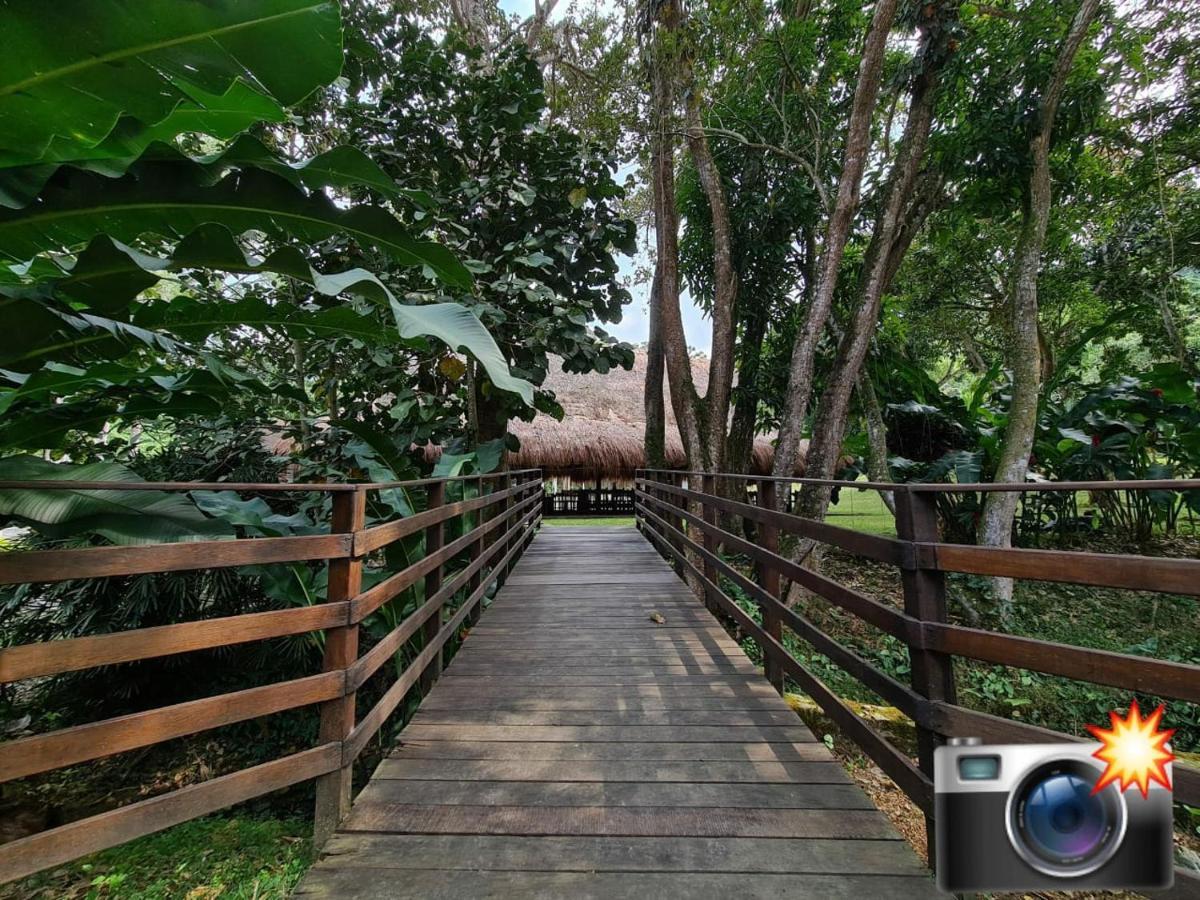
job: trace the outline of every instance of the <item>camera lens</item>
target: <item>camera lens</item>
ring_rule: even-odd
[[[1119,846],[1124,824],[1124,808],[1119,793],[1110,788],[1093,795],[1093,789],[1099,772],[1083,761],[1062,760],[1040,766],[1023,779],[1015,794],[1012,809],[1015,843],[1025,859],[1041,871],[1057,875],[1077,875],[1098,868]]]

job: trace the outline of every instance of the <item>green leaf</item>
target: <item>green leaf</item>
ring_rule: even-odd
[[[241,250],[228,228],[206,224],[183,238],[171,258],[152,257],[103,236],[95,239],[75,264],[62,268],[63,278],[47,286],[68,296],[99,298],[107,310],[127,306],[146,285],[137,277],[188,268],[199,268],[248,273],[279,273],[305,282],[327,297],[351,293],[391,309],[400,338],[435,337],[455,350],[463,349],[478,360],[495,386],[519,395],[532,406],[533,386],[526,380],[514,377],[503,354],[479,319],[465,307],[452,303],[413,306],[402,304],[380,280],[362,268],[327,276],[315,271],[295,248],[282,248],[264,259],[251,258]],[[290,308],[271,307],[253,299],[227,306],[212,305],[207,313],[194,307],[187,309],[184,301],[149,307],[146,313],[134,319],[139,327],[171,329],[173,321],[181,324],[180,336],[194,340],[235,322],[229,317],[244,314],[238,323],[253,326],[295,327],[321,333],[339,333],[371,340],[373,324],[349,310],[327,310],[313,315]]]
[[[235,170],[254,169],[271,172],[297,186],[316,192],[328,187],[345,189],[366,186],[390,197],[406,196],[422,207],[432,201],[423,193],[401,189],[371,158],[355,147],[339,146],[299,163],[289,163],[280,159],[258,139],[249,135],[241,135],[225,149],[203,156],[188,156],[172,145],[157,141],[134,147],[128,154],[74,162],[76,168],[112,179],[122,177],[135,167],[175,165],[185,166],[200,184],[211,185]],[[0,171],[0,205],[18,209],[34,200],[56,170],[54,166],[41,165]]]
[[[19,267],[40,255],[80,247],[101,233],[126,244],[144,235],[182,236],[209,222],[220,224],[237,234],[257,230],[279,240],[319,241],[339,234],[352,238],[363,246],[384,253],[402,265],[427,266],[448,285],[470,290],[473,277],[448,249],[438,244],[413,238],[395,217],[380,207],[365,205],[343,210],[322,194],[307,195],[280,176],[253,169],[229,175],[213,186],[205,185],[206,173],[200,164],[148,163],[117,180],[75,170],[62,170],[35,203],[18,210],[0,210],[0,257]]]
[[[0,29],[5,35],[5,53],[0,55],[0,165],[19,165],[40,160],[52,147],[57,158],[83,153],[108,138],[121,121],[131,119],[143,127],[163,126],[173,115],[187,110],[194,115],[171,126],[204,131],[204,112],[211,107],[227,131],[230,101],[248,100],[248,94],[231,90],[237,81],[287,107],[338,76],[341,66],[341,24],[337,4],[329,0],[228,0],[180,3],[176,0],[90,0],[86,4],[9,0],[0,12]]]
[[[116,544],[137,544],[211,539],[231,535],[233,531],[224,522],[206,517],[184,494],[155,491],[12,489],[0,489],[0,516],[29,527],[52,539],[62,539],[83,534],[99,535]],[[91,481],[142,482],[141,478],[124,466],[109,462],[80,465],[56,464],[31,456],[0,458],[0,481]]]

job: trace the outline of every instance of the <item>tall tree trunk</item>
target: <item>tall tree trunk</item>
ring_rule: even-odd
[[[689,466],[707,471],[719,471],[724,455],[733,365],[733,311],[738,283],[732,260],[731,228],[723,186],[701,122],[699,90],[683,48],[682,31],[684,13],[680,0],[650,1],[642,9],[642,28],[648,39],[653,136],[652,171],[662,344],[672,403]],[[678,258],[678,218],[674,179],[674,130],[680,83],[685,93],[686,137],[711,212],[714,238],[714,275],[713,332],[708,389],[702,399],[695,389],[680,308]]]
[[[806,477],[829,480],[835,474],[848,421],[851,395],[876,330],[885,291],[909,244],[901,244],[902,237],[910,243],[917,232],[910,219],[928,212],[928,206],[915,193],[932,125],[940,72],[949,57],[943,39],[947,22],[956,15],[957,3],[927,4],[919,57],[923,64],[913,84],[907,118],[896,157],[883,192],[884,203],[874,227],[860,279],[858,308],[839,344],[835,363],[819,403],[807,460]],[[799,501],[800,516],[823,519],[832,492],[829,486],[808,484],[803,487]]]
[[[661,325],[661,299],[660,268],[656,264],[649,302],[649,334],[647,348],[647,364],[644,394],[645,427],[644,440],[644,453],[647,466],[651,468],[665,468],[665,406],[663,389],[664,365]]]
[[[1056,112],[1076,55],[1098,11],[1101,0],[1082,0],[1058,55],[1050,81],[1042,96],[1036,125],[1029,144],[1031,173],[1023,210],[1023,222],[1015,253],[1008,324],[1009,356],[1013,384],[1008,419],[994,481],[1024,483],[1035,434],[1041,381],[1041,358],[1038,335],[1038,277],[1051,208],[1052,190],[1049,158]],[[977,542],[983,546],[1010,547],[1018,494],[1014,492],[987,493],[977,530]],[[993,588],[1002,616],[1011,615],[1012,579],[995,579]]]
[[[870,146],[871,126],[880,87],[887,40],[896,11],[896,0],[877,0],[861,59],[849,122],[837,195],[826,229],[817,288],[793,348],[788,384],[774,464],[774,474],[786,476],[794,473],[811,393],[816,350],[831,309],[843,255],[860,198],[861,182]]]
[[[724,460],[733,375],[735,338],[734,313],[738,289],[738,279],[733,264],[732,231],[724,188],[701,120],[699,87],[692,82],[687,93],[686,105],[688,146],[707,200],[712,220],[714,292],[711,314],[712,330],[708,386],[704,400],[707,429],[703,465],[707,471],[721,471]]]
[[[701,424],[697,415],[698,397],[693,380],[680,308],[678,228],[679,220],[676,202],[674,169],[678,65],[675,36],[681,24],[682,13],[678,0],[667,0],[661,4],[647,3],[650,14],[649,60],[652,126],[652,187],[659,289],[659,322],[671,400],[685,453],[694,465],[702,455]]]
[[[864,369],[859,372],[856,384],[863,413],[868,442],[867,469],[870,480],[877,483],[887,483],[891,481],[888,463],[887,430],[878,398],[868,372]],[[880,490],[879,494],[883,503],[894,516],[896,509],[894,493],[888,490]]]
[[[753,312],[744,323],[737,369],[738,381],[725,457],[726,470],[735,473],[745,473],[751,471],[754,438],[757,432],[757,416],[760,397],[759,380],[762,363],[761,345],[766,332],[767,316],[761,304],[756,303],[753,307]]]

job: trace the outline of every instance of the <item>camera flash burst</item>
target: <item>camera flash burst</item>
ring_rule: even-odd
[[[1148,718],[1142,719],[1138,703],[1133,700],[1127,717],[1122,718],[1114,711],[1110,711],[1111,729],[1088,725],[1088,730],[1103,746],[1092,755],[1107,763],[1107,768],[1096,784],[1093,793],[1098,793],[1111,783],[1118,782],[1121,791],[1136,783],[1144,798],[1148,795],[1150,782],[1154,781],[1171,790],[1166,766],[1176,758],[1165,745],[1176,729],[1157,731],[1166,707],[1161,704]]]

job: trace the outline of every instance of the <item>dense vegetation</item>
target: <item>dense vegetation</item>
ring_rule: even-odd
[[[776,441],[775,472],[899,481],[1198,479],[1200,474],[1200,4],[1195,1],[699,0],[536,1],[526,16],[507,0],[184,3],[168,0],[58,6],[15,0],[0,7],[0,27],[14,51],[0,60],[0,460],[0,478],[249,482],[399,479],[495,470],[516,445],[509,422],[562,411],[544,382],[551,365],[598,376],[633,362],[633,348],[610,333],[636,294],[649,308],[646,457],[662,459],[665,384],[692,468],[746,472],[756,434]],[[297,564],[0,588],[0,647],[318,602],[325,594],[323,567]],[[0,550],[316,533],[328,520],[328,499],[313,494],[267,500],[231,492],[70,494],[0,489]],[[170,896],[205,887],[222,896],[281,896],[308,859],[308,846],[291,846],[304,799],[291,795],[258,818],[207,820],[28,886],[46,892]],[[0,690],[0,735],[37,732],[317,671],[320,643],[302,637],[73,674]],[[1200,490],[1055,494],[1017,504],[1014,495],[946,494],[939,512],[950,540],[1197,556]],[[955,619],[1071,643],[1200,663],[1195,600],[958,578],[950,584]],[[4,801],[46,811],[35,827],[311,744],[316,718],[298,712],[170,743],[153,754],[30,780]],[[1113,692],[977,664],[959,671],[964,698],[977,708],[1071,731],[1123,699]],[[887,496],[809,487],[796,499],[803,514],[888,533]],[[906,651],[815,605],[805,613],[898,677],[907,675]],[[192,842],[261,847],[267,862],[196,863],[195,878],[138,861],[184,852]],[[707,388],[694,385],[682,320],[690,299],[712,326]],[[895,595],[886,575],[836,557],[814,562],[880,596]],[[368,645],[423,599],[414,588],[363,625]],[[871,700],[820,656],[797,643],[795,653],[847,696]],[[415,511],[405,491],[384,491],[367,513],[371,522]],[[1185,750],[1200,742],[1200,715],[1181,704],[1174,713]],[[389,549],[393,566],[424,551],[419,536]]]

